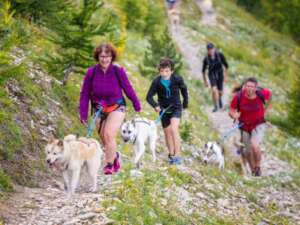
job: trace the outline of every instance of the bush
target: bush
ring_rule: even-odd
[[[126,26],[128,30],[144,31],[144,30],[146,26],[146,22],[145,20],[148,14],[148,1],[146,0],[120,0],[119,3],[121,7],[121,9],[125,12],[126,16],[127,24]]]
[[[273,28],[277,30],[282,32],[291,34],[299,43],[300,41],[300,16],[299,12],[300,8],[300,1],[294,1],[278,0],[275,2],[271,0],[237,0],[237,4],[238,4],[244,7],[249,11],[268,24]]]
[[[0,194],[3,191],[12,191],[13,189],[12,183],[10,177],[8,176],[0,169]]]
[[[164,15],[164,6],[161,1],[155,0],[120,0],[119,3],[123,12],[124,12],[127,21],[126,26],[127,29],[132,30],[146,34],[150,34],[159,31],[159,29],[165,25]]]
[[[192,123],[186,121],[181,125],[180,134],[180,135],[183,141],[189,143],[192,141]]]

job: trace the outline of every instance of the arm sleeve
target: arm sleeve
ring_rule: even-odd
[[[220,56],[222,64],[224,65],[227,70],[229,66],[228,65],[227,61],[225,57],[221,52],[220,55]]]
[[[157,79],[153,80],[151,85],[148,91],[146,99],[149,104],[154,108],[158,106],[158,103],[154,100],[153,96],[157,94],[157,84],[156,80]]]
[[[131,101],[136,112],[137,112],[141,111],[141,107],[140,102],[133,87],[130,82],[124,68],[120,67],[122,68],[116,68],[119,69],[119,73],[121,82],[122,89],[123,89],[126,95]]]
[[[80,97],[79,110],[80,114],[80,118],[82,121],[86,121],[88,117],[89,104],[90,98],[90,86],[91,88],[90,78],[93,72],[93,68],[89,68],[86,73],[85,78],[84,76],[83,83],[81,88]]]
[[[183,97],[183,107],[185,110],[188,106],[188,92],[186,84],[185,84],[183,79],[180,75],[178,78],[179,83],[179,87],[182,95]]]
[[[206,69],[207,69],[208,64],[207,61],[207,57],[206,57],[203,59],[202,72],[204,74]]]
[[[237,101],[238,97],[237,99],[237,94],[235,94],[230,104],[230,109],[232,110],[236,110],[237,108]]]

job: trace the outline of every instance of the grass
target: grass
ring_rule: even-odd
[[[0,195],[1,197],[1,193],[9,191],[12,191],[13,190],[12,181],[10,177],[2,170],[0,168]]]

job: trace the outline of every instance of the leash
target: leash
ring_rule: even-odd
[[[169,105],[168,107],[162,110],[159,116],[155,121],[155,124],[158,124],[161,120],[163,116],[170,107],[172,107],[172,105]]]
[[[227,139],[230,135],[238,129],[243,126],[243,123],[236,123],[233,127],[224,133],[221,138],[223,140]]]
[[[87,137],[91,137],[93,133],[94,128],[96,123],[97,118],[99,117],[102,111],[103,107],[100,106],[100,107],[95,114],[93,118],[90,122],[88,127],[87,136]]]

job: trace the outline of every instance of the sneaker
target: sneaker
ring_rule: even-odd
[[[178,165],[182,164],[182,161],[181,157],[177,156],[174,156],[173,159],[173,164]]]
[[[114,171],[113,164],[112,163],[108,163],[103,169],[103,171],[105,175],[112,175]]]
[[[259,177],[261,176],[261,171],[260,167],[256,167],[255,169],[254,176]]]
[[[168,157],[168,161],[170,165],[173,165],[174,163],[174,157],[176,157],[169,154]]]
[[[116,152],[116,158],[114,160],[113,165],[113,169],[116,174],[120,169],[121,167],[120,153],[118,152]]]

